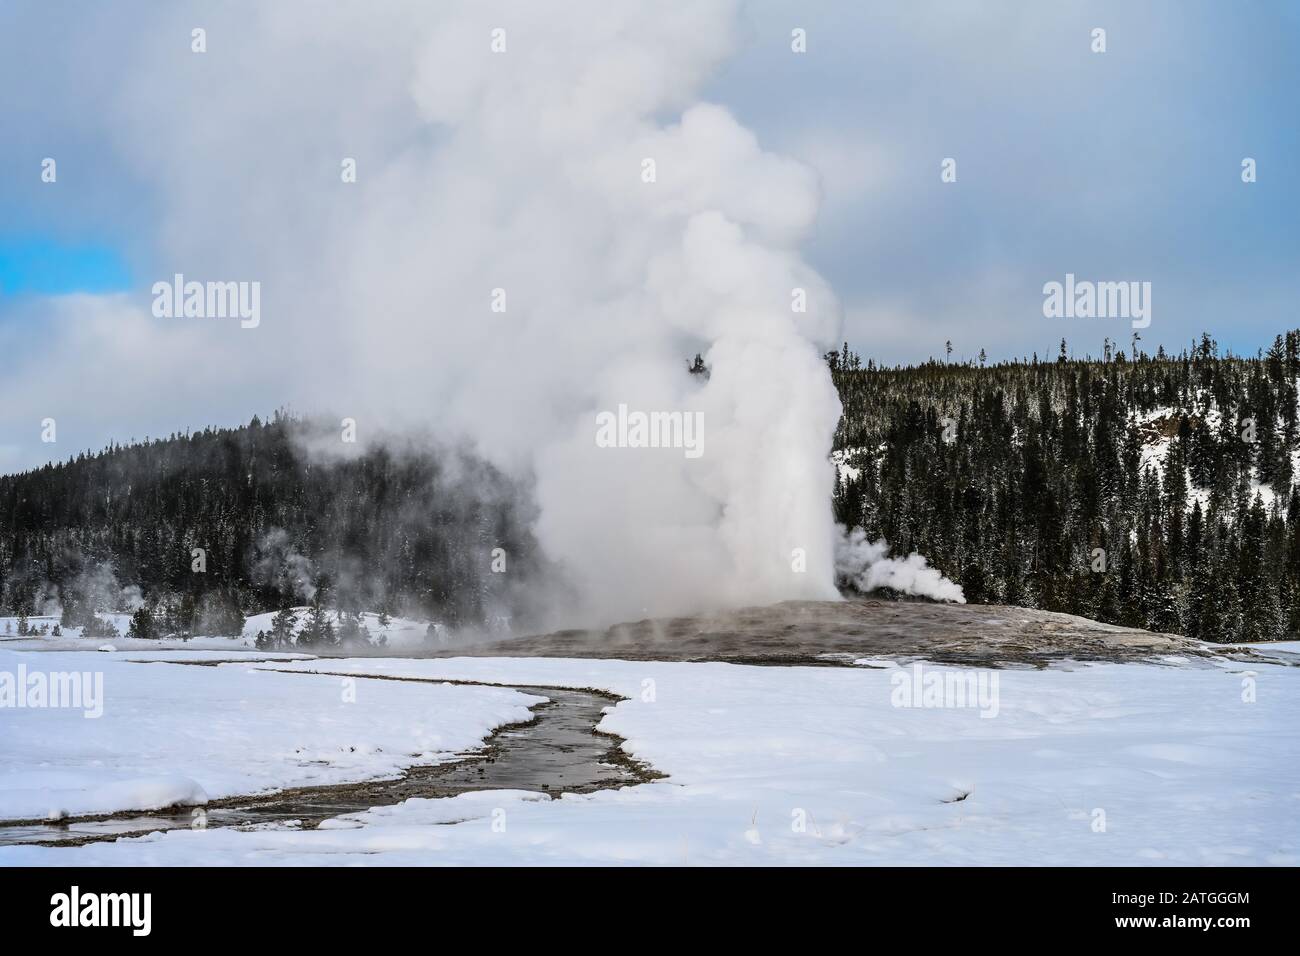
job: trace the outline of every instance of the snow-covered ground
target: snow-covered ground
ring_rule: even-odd
[[[1165,477],[1165,463],[1173,438],[1161,433],[1159,438],[1150,437],[1142,444],[1139,473],[1145,473],[1148,468],[1153,469],[1163,484]],[[1165,426],[1187,412],[1167,406],[1157,408],[1145,413],[1132,415],[1132,420],[1140,426],[1145,426],[1149,432],[1152,427]],[[1257,477],[1258,469],[1252,465],[1249,492],[1251,500],[1258,496],[1265,508],[1272,508],[1278,496],[1278,491],[1269,484],[1260,482]],[[1188,475],[1188,488],[1186,504],[1189,509],[1198,502],[1203,512],[1208,510],[1211,489],[1193,485]],[[1212,433],[1217,434],[1222,422],[1222,412],[1217,408],[1212,406],[1204,416],[1206,424]],[[1291,452],[1292,469],[1300,474],[1300,448]],[[1202,401],[1201,389],[1197,391],[1197,403]],[[1280,505],[1285,508],[1285,498]]]
[[[320,830],[182,831],[73,848],[0,847],[0,864],[353,864],[630,863],[673,864],[1298,864],[1300,853],[1300,668],[1265,664],[1113,664],[998,671],[995,696],[978,707],[899,706],[916,673],[891,666],[836,669],[554,659],[363,659],[191,667],[127,665],[145,675],[137,710],[153,705],[147,733],[131,739],[158,749],[151,769],[191,773],[210,791],[222,788],[204,776],[208,754],[188,754],[176,739],[229,756],[227,792],[242,773],[262,780],[299,767],[296,757],[266,763],[279,738],[228,744],[223,738],[234,702],[250,717],[264,707],[307,734],[320,713],[352,720],[322,697],[337,694],[338,677],[256,674],[268,668],[605,688],[629,698],[608,711],[601,728],[625,736],[627,749],[670,777],[651,784],[552,801],[533,793],[493,791],[440,800],[418,800],[330,822]],[[479,689],[368,681],[358,731],[377,738],[381,712],[388,714],[388,733],[403,736],[402,718],[424,720],[424,733],[452,734],[443,723],[464,716],[430,704],[459,689],[481,728],[489,722]],[[0,736],[3,772],[38,773],[42,764],[84,766],[94,724],[79,718],[42,731],[39,746],[25,734]],[[339,734],[323,728],[316,755],[333,763]],[[992,692],[991,674],[922,666],[921,676],[975,673]],[[200,715],[170,727],[183,701]],[[508,709],[522,702],[504,691],[494,706]]]
[[[1300,641],[1278,641],[1249,645],[1240,645],[1247,647],[1257,647],[1262,650],[1278,650],[1290,652],[1300,652]]]
[[[429,622],[399,617],[392,617],[382,624],[379,614],[367,612],[360,615],[360,622],[372,639],[382,637],[387,648],[394,650],[407,650],[438,645],[445,642],[447,635],[445,630],[436,626],[434,635],[428,635]],[[258,631],[270,632],[276,612],[266,612],[247,617],[243,633],[245,641],[252,647]],[[308,619],[310,608],[301,606],[293,609],[295,613],[296,628],[301,629]],[[326,611],[326,618],[337,626],[339,620],[337,611]]]
[[[117,631],[118,637],[82,637],[81,628],[67,627],[58,637],[51,634],[59,619],[59,615],[33,615],[28,619],[29,628],[43,628],[46,633],[20,637],[17,633],[18,618],[0,616],[0,648],[12,650],[97,650],[104,647],[122,651],[177,649],[200,649],[222,651],[253,650],[258,631],[269,632],[276,612],[270,611],[247,616],[241,637],[197,636],[184,640],[177,638],[138,640],[127,637],[131,614],[99,612],[99,617],[110,622]],[[372,638],[383,637],[389,649],[400,651],[439,645],[447,639],[446,631],[435,626],[434,636],[428,634],[429,622],[393,616],[382,624],[379,614],[368,612],[361,615],[361,622]],[[297,628],[301,628],[308,618],[310,608],[301,606],[293,609]],[[327,619],[338,625],[337,611],[327,611]]]
[[[243,664],[216,667],[132,662],[142,654],[16,653],[0,649],[0,819],[41,818],[157,807],[294,786],[336,783],[392,776],[411,764],[436,762],[478,745],[495,726],[529,718],[528,706],[541,700],[506,689],[304,677],[259,671]],[[71,701],[75,706],[16,706],[3,698],[6,674],[20,690],[39,674],[50,687],[55,673],[81,675],[80,687],[90,692]],[[221,655],[189,650],[167,652],[166,660],[201,660]]]

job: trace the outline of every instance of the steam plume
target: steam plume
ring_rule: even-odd
[[[560,8],[537,3],[421,2],[371,9],[298,3],[149,8],[148,29],[126,31],[113,56],[132,67],[89,113],[129,170],[158,188],[157,278],[261,281],[261,323],[256,329],[150,316],[148,296],[106,298],[84,310],[104,332],[61,340],[52,374],[82,381],[74,366],[114,369],[118,422],[154,412],[157,394],[216,394],[234,419],[280,405],[335,409],[355,420],[359,436],[431,427],[448,441],[472,441],[478,453],[535,488],[538,542],[577,592],[562,616],[594,622],[795,598],[834,599],[833,469],[827,458],[840,404],[821,355],[839,336],[840,305],[797,250],[818,209],[819,185],[809,168],[766,151],[726,109],[700,101],[700,87],[727,56],[737,31],[733,0],[678,4],[574,0]],[[644,411],[703,413],[704,454],[689,461],[678,449],[597,448],[596,416],[621,404]],[[197,56],[179,42],[201,18],[208,52]],[[700,351],[711,369],[709,378],[685,374],[683,361]],[[340,182],[340,158],[356,158],[356,183]]]
[[[889,545],[883,540],[871,542],[863,529],[857,528],[847,532],[840,526],[842,534],[836,554],[836,574],[841,583],[865,593],[885,588],[909,595],[925,597],[940,601],[966,604],[961,586],[944,577],[939,571],[928,566],[927,559],[915,552],[904,559],[889,557]]]

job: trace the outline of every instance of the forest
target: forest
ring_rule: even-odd
[[[1300,627],[1300,424],[1297,417],[1300,331],[1292,331],[1252,358],[1223,354],[1208,334],[1178,355],[1106,348],[1101,358],[1072,359],[1063,340],[1059,357],[994,363],[934,361],[911,367],[881,367],[844,347],[825,356],[844,406],[833,453],[842,473],[833,504],[838,521],[888,541],[895,554],[918,552],[963,588],[969,602],[1010,604],[1078,614],[1106,622],[1223,641],[1258,641],[1294,635]],[[463,449],[408,438],[348,447],[333,424],[277,412],[271,419],[109,448],[0,479],[0,614],[60,613],[62,625],[98,629],[96,612],[147,609],[138,626],[153,634],[238,633],[244,614],[310,604],[353,619],[362,609],[418,617],[450,627],[498,623],[521,611],[523,588],[541,566],[526,491]],[[488,573],[496,548],[510,555],[511,575]]]
[[[526,499],[509,480],[465,451],[411,438],[350,446],[332,424],[279,412],[270,420],[119,446],[0,479],[0,604],[10,615],[61,612],[63,626],[96,626],[95,611],[131,611],[147,603],[156,634],[238,633],[243,613],[315,603],[353,614],[363,609],[420,616],[454,627],[509,617],[516,600],[505,584],[526,581],[535,551]],[[512,559],[510,576],[488,573],[494,548],[502,548]]]
[[[1078,614],[1106,622],[1220,641],[1259,641],[1294,635],[1300,622],[1300,490],[1297,486],[1297,378],[1300,374],[1300,332],[1292,330],[1250,359],[1222,353],[1208,334],[1179,355],[1118,350],[1109,343],[1100,359],[1071,359],[1064,341],[1055,359],[954,363],[934,360],[912,368],[881,368],[845,347],[827,355],[844,409],[835,442],[842,478],[834,501],[838,521],[889,541],[896,553],[918,552],[962,587],[969,602],[1010,604]]]

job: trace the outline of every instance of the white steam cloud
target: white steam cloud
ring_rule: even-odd
[[[424,326],[429,351],[452,358],[456,372],[444,393],[429,398],[495,462],[530,469],[536,480],[539,542],[578,587],[581,616],[612,619],[790,598],[833,598],[833,526],[828,504],[834,478],[826,453],[841,409],[820,354],[838,333],[839,308],[823,282],[799,257],[797,244],[817,213],[818,187],[809,169],[768,153],[724,108],[693,102],[696,87],[725,54],[732,30],[730,2],[675,9],[635,3],[568,6],[564,18],[534,4],[515,5],[499,24],[471,5],[435,25],[419,54],[412,90],[422,113],[445,137],[428,162],[397,169],[366,249],[383,250],[395,234],[408,254],[454,249],[454,268],[430,272],[423,262],[367,257],[353,273],[360,308],[373,308],[373,290],[397,286],[404,294],[381,310],[392,317],[430,300],[443,315]],[[679,450],[603,449],[595,441],[597,415],[622,405],[647,411],[703,413],[705,453],[690,461]],[[699,349],[713,372],[705,382],[684,373],[684,361]],[[368,334],[377,367],[393,361],[391,342]],[[487,38],[494,23],[504,29],[507,53],[490,54]],[[487,311],[489,292],[506,293],[505,313]],[[807,290],[807,311],[792,309],[794,289]],[[407,292],[412,275],[423,277],[419,293]]]
[[[536,489],[538,541],[578,595],[561,616],[593,622],[787,599],[835,599],[835,530],[829,504],[835,476],[828,454],[841,406],[821,356],[838,338],[841,309],[828,287],[797,251],[818,210],[819,184],[809,168],[766,151],[726,109],[699,101],[699,90],[728,54],[736,28],[734,2],[427,3],[370,6],[285,3],[149,10],[147,28],[88,19],[86,31],[118,31],[112,62],[130,65],[120,85],[86,105],[88,127],[100,122],[119,162],[156,191],[158,261],[136,300],[117,297],[83,308],[96,333],[61,337],[40,374],[82,382],[81,369],[114,368],[112,422],[157,414],[158,394],[209,394],[234,419],[286,402],[301,410],[331,409],[356,420],[359,439],[412,426],[473,443],[479,453]],[[261,281],[261,324],[254,330],[212,320],[152,318],[147,286],[176,272],[196,280]],[[620,405],[648,412],[703,413],[704,455],[688,459],[680,449],[598,448],[595,417]],[[188,39],[199,8],[208,37],[205,54],[190,53]],[[708,377],[686,375],[684,361],[699,351],[712,371]],[[356,158],[357,182],[340,180],[342,158]]]
[[[939,571],[928,566],[927,559],[915,552],[904,559],[889,557],[889,545],[884,540],[870,541],[862,528],[847,531],[840,525],[841,538],[838,543],[835,562],[837,579],[845,586],[851,586],[864,593],[886,588],[908,595],[924,597],[945,602],[966,603],[961,586],[944,577]]]
[[[300,552],[284,529],[272,528],[263,535],[257,546],[257,557],[252,567],[252,578],[259,584],[276,586],[284,593],[290,593],[304,601],[311,601],[315,596],[317,589],[314,584],[315,570],[312,561]]]

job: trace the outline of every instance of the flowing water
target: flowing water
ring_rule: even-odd
[[[518,691],[549,699],[533,707],[531,721],[499,728],[480,749],[452,762],[410,768],[398,779],[292,789],[269,795],[215,800],[201,808],[186,807],[152,812],[132,812],[51,822],[26,821],[0,826],[0,844],[74,845],[179,828],[278,826],[314,827],[325,819],[398,803],[411,798],[451,797],[464,792],[500,789],[530,790],[556,796],[564,792],[581,793],[638,784],[660,775],[627,757],[619,748],[620,738],[595,731],[605,709],[617,701],[616,697],[592,691],[532,686],[513,686]]]

